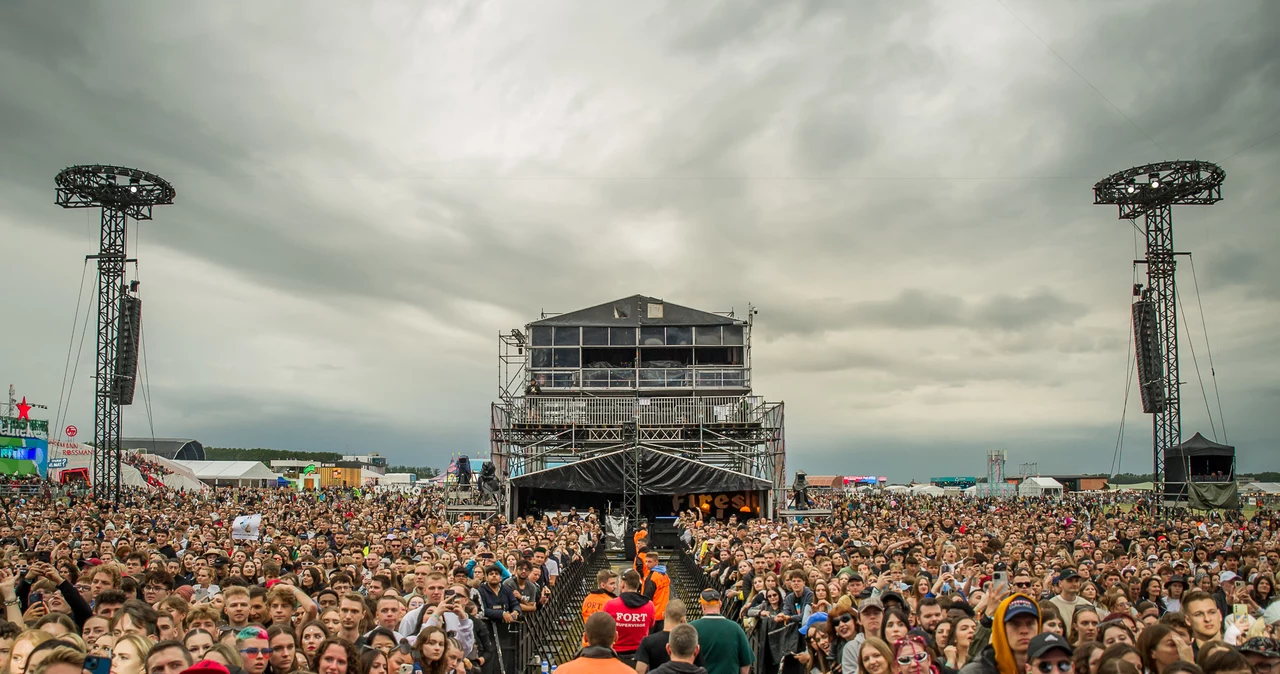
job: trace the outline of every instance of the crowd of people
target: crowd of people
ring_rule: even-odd
[[[82,668],[96,674],[293,674],[513,673],[524,670],[515,660],[523,623],[550,600],[561,570],[580,562],[601,540],[595,516],[574,514],[540,519],[447,522],[441,492],[406,494],[333,489],[317,492],[225,487],[197,493],[128,488],[119,507],[105,509],[73,491],[55,490],[3,499],[0,574],[5,623],[0,624],[0,674],[78,674]],[[262,525],[255,533],[233,529],[236,516],[261,513]]]
[[[1111,497],[1002,501],[882,494],[839,494],[816,497],[823,514],[792,521],[715,519],[696,509],[679,517],[680,551],[651,548],[647,528],[636,531],[630,568],[602,570],[582,607],[583,643],[578,658],[558,666],[561,674],[623,672],[678,674],[1280,674],[1280,612],[1274,574],[1280,563],[1280,518],[1264,510],[1248,519],[1123,507]],[[436,674],[469,672],[515,674],[528,666],[517,656],[522,624],[554,596],[559,575],[603,544],[597,513],[571,511],[537,518],[446,521],[442,492],[403,493],[224,488],[198,493],[129,489],[118,506],[106,510],[72,491],[53,490],[2,499],[0,590],[6,621],[0,625],[0,674],[210,674]],[[685,605],[667,570],[680,563],[697,578],[696,607]],[[262,514],[261,529],[243,532],[231,524],[243,514]]]
[[[1121,507],[1114,497],[1069,496],[1061,500],[983,500],[880,494],[822,495],[812,507],[830,509],[834,514],[791,522],[712,520],[693,510],[683,516],[684,540],[720,603],[716,612],[739,624],[752,646],[751,665],[713,661],[705,669],[714,672],[885,674],[1261,674],[1280,674],[1280,611],[1274,575],[1280,564],[1280,517],[1263,511],[1246,520],[1188,513],[1155,515],[1146,507]]]
[[[147,484],[155,489],[164,487],[163,478],[174,473],[168,467],[154,460],[143,452],[122,452],[122,461],[138,470]]]

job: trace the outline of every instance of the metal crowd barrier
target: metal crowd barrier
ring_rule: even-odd
[[[518,669],[506,674],[539,674],[542,660],[555,664],[557,654],[576,651],[579,644],[566,625],[567,616],[576,615],[578,607],[570,604],[582,593],[576,592],[581,587],[586,570],[593,568],[598,555],[604,554],[604,542],[597,542],[594,549],[586,551],[582,560],[562,569],[548,602],[526,617],[520,627],[517,660]]]

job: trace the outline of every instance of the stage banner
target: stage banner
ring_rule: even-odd
[[[262,515],[259,514],[237,516],[233,521],[232,536],[233,540],[259,540],[260,535]]]
[[[621,551],[625,548],[626,530],[626,518],[623,516],[607,516],[606,519],[607,550],[611,552]]]

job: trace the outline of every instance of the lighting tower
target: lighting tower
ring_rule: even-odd
[[[1111,175],[1094,185],[1095,204],[1117,206],[1120,219],[1135,220],[1141,215],[1145,221],[1146,257],[1134,263],[1147,265],[1147,288],[1134,287],[1134,295],[1139,298],[1133,305],[1136,359],[1143,410],[1153,415],[1152,445],[1155,504],[1163,504],[1165,491],[1164,468],[1165,451],[1181,442],[1180,393],[1177,328],[1176,266],[1171,213],[1173,205],[1211,205],[1220,201],[1225,172],[1214,163],[1193,160],[1164,162],[1135,167]]]
[[[151,220],[153,206],[173,204],[175,190],[168,182],[156,175],[135,169],[100,165],[85,165],[66,168],[56,176],[56,204],[65,208],[101,208],[100,252],[88,257],[98,260],[98,308],[94,428],[93,491],[97,500],[117,502],[120,497],[121,406],[132,403],[139,340],[140,304],[124,284],[128,219]]]

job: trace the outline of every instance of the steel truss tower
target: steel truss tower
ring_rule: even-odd
[[[1211,205],[1221,200],[1221,187],[1225,178],[1225,172],[1215,164],[1193,160],[1166,162],[1135,167],[1109,176],[1094,186],[1095,205],[1117,205],[1120,219],[1135,220],[1140,216],[1144,217],[1146,256],[1134,264],[1145,264],[1147,269],[1147,287],[1134,292],[1140,299],[1134,308],[1136,360],[1144,411],[1152,414],[1153,479],[1156,504],[1163,504],[1165,497],[1165,451],[1181,443],[1180,388],[1178,349],[1176,267],[1171,208],[1175,205]],[[1155,325],[1142,325],[1145,320],[1153,320]]]
[[[101,208],[100,251],[89,258],[97,259],[98,274],[96,374],[94,416],[94,451],[92,481],[93,496],[100,501],[118,502],[121,495],[121,407],[132,402],[136,360],[129,357],[129,351],[137,349],[138,337],[128,319],[137,317],[136,301],[123,281],[127,257],[127,228],[129,217],[139,221],[151,219],[153,206],[172,204],[176,192],[167,181],[151,173],[129,168],[99,165],[68,167],[56,176],[56,204],[65,208]]]

